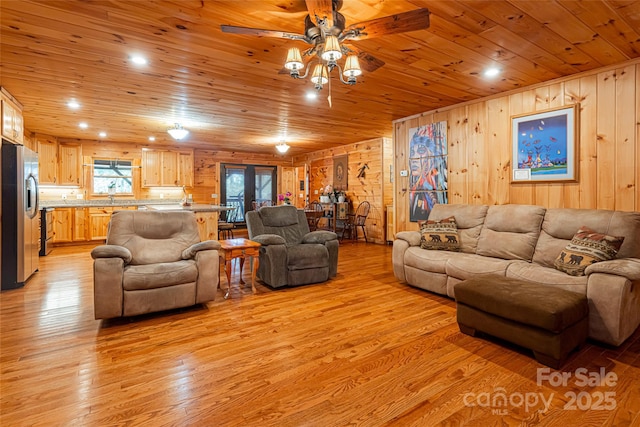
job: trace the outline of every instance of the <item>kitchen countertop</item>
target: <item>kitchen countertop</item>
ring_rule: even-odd
[[[163,205],[149,204],[145,205],[149,210],[164,211],[179,211],[186,210],[196,212],[218,212],[233,209],[233,207],[229,207],[217,205],[203,204],[199,204],[195,203],[188,206],[183,206],[179,204],[167,205]]]
[[[94,207],[117,207],[136,206],[159,205],[171,205],[175,206],[180,204],[180,200],[162,199],[117,199],[112,202],[104,199],[96,200],[69,199],[65,200],[39,200],[40,209],[49,208],[71,208]]]

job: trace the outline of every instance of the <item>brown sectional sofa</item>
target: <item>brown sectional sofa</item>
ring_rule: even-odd
[[[418,231],[397,232],[392,255],[395,276],[403,283],[455,298],[455,284],[482,274],[494,274],[561,288],[587,295],[589,305],[589,337],[608,344],[620,345],[640,326],[640,212],[627,212],[606,210],[546,208],[532,205],[436,205],[429,215],[429,220],[440,220],[455,216],[461,248],[459,252],[423,249],[420,245],[421,235]],[[584,276],[572,276],[556,269],[553,263],[581,226],[586,226],[597,232],[626,237],[615,259],[591,264],[586,268]]]

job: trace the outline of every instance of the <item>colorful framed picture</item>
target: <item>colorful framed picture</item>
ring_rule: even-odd
[[[577,158],[578,124],[577,116],[578,104],[570,106],[558,108],[532,114],[525,114],[511,117],[512,161],[512,183],[530,182],[553,182],[557,181],[572,182],[577,181],[577,171],[576,162]]]
[[[431,210],[435,204],[448,203],[447,136],[447,121],[441,121],[409,130],[409,195],[410,221],[414,222],[427,219]]]

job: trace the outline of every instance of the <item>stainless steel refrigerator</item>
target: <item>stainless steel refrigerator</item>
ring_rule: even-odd
[[[39,199],[38,190],[38,158],[37,153],[21,145],[14,144],[6,140],[2,140],[1,154],[2,160],[2,208],[1,212],[2,220],[2,262],[1,289],[4,290],[22,287],[32,274],[38,270],[40,229],[38,203]]]

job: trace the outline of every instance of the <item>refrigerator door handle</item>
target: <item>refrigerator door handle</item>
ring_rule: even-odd
[[[38,191],[38,184],[37,180],[33,174],[30,174],[27,178],[27,182],[32,181],[33,187],[28,184],[25,186],[30,190],[26,196],[28,197],[27,204],[27,209],[26,209],[28,217],[31,219],[35,218],[38,213],[39,198]],[[35,198],[35,202],[33,206],[31,205],[31,201]],[[36,191],[35,192],[35,196],[32,194],[28,194],[32,191]]]

